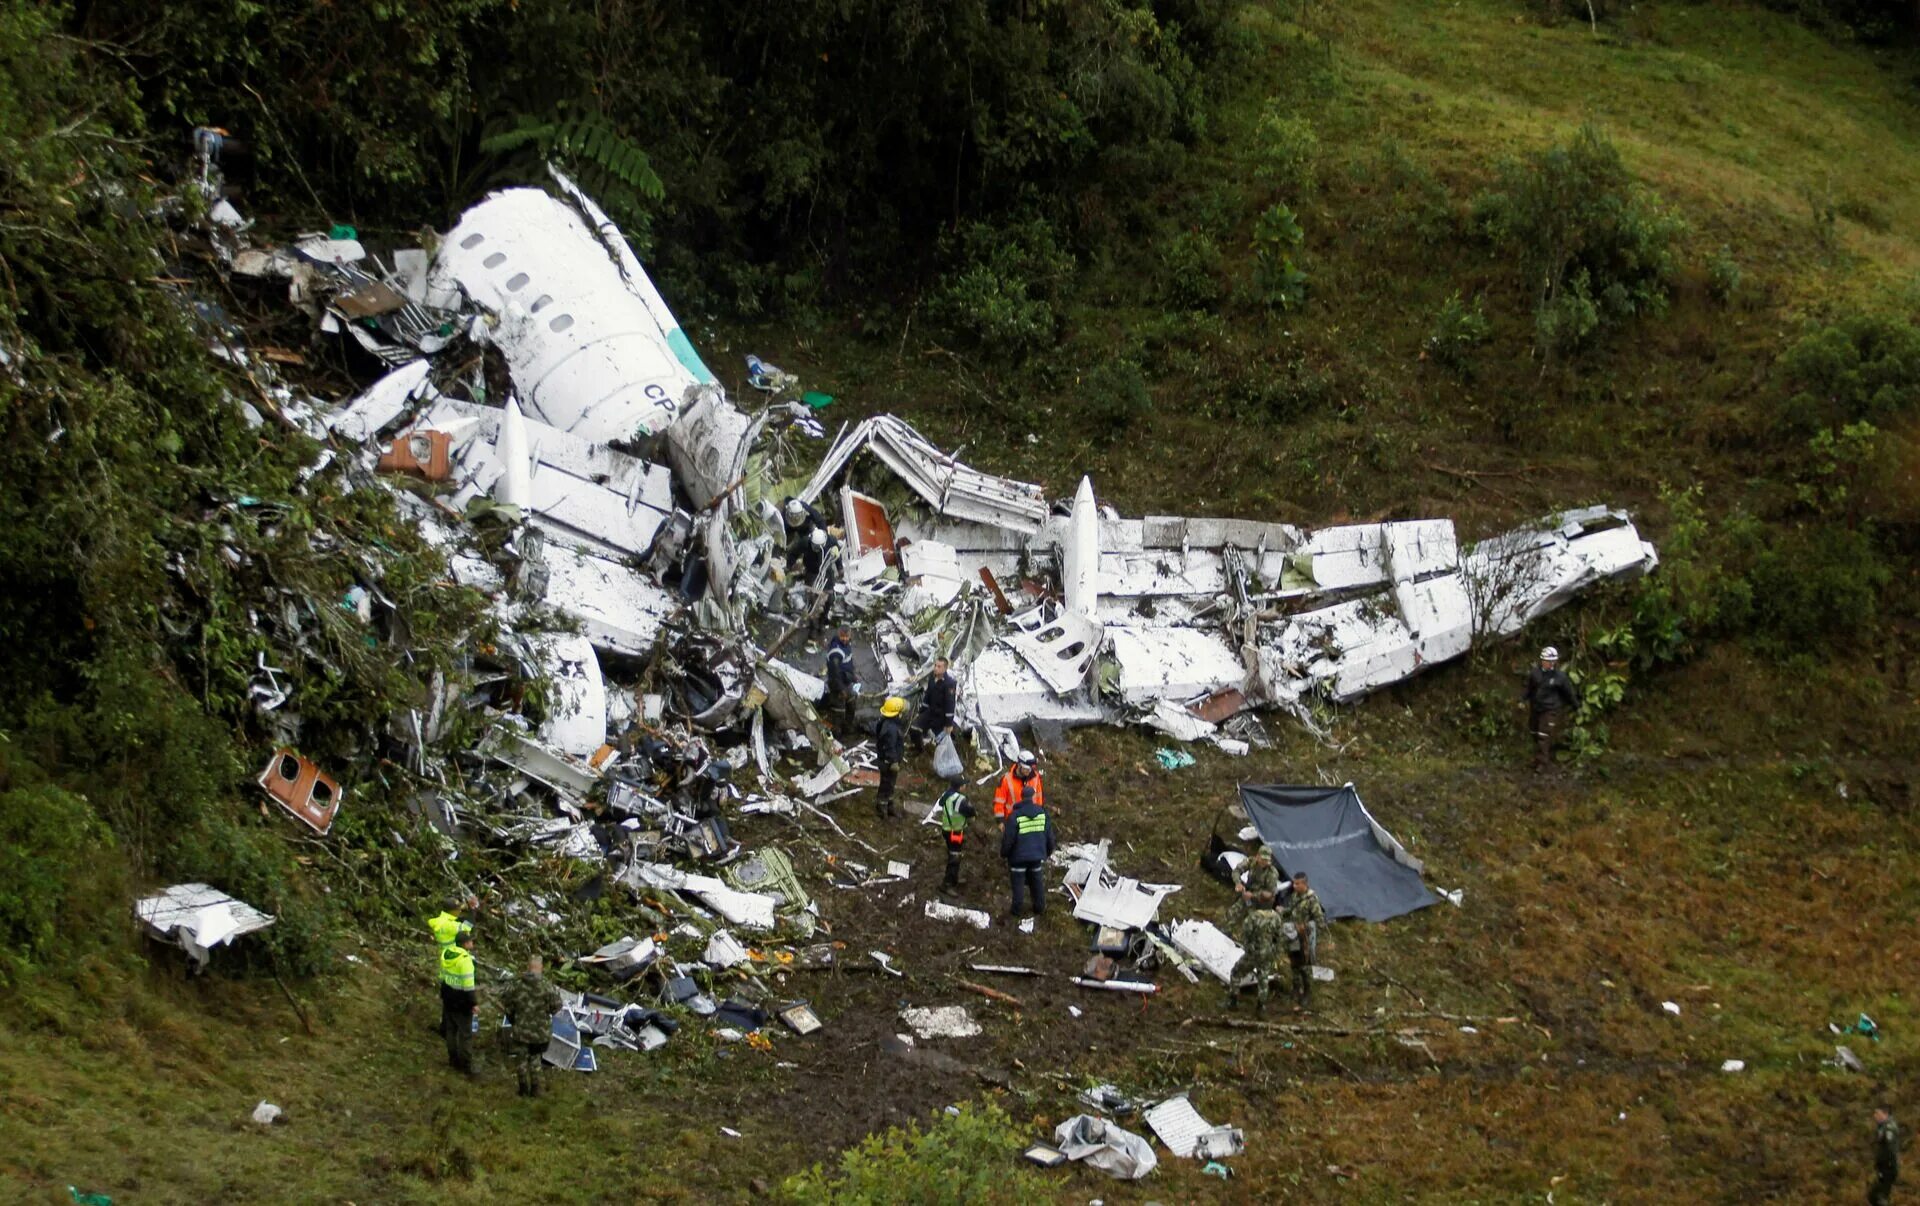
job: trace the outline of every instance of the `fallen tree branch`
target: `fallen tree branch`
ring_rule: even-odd
[[[956,977],[952,977],[954,983],[959,987],[982,996],[988,999],[1018,1008],[1025,1008],[1024,1003],[1021,999],[1005,992]]]

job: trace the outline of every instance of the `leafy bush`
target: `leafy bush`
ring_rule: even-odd
[[[1536,288],[1536,344],[1547,355],[1576,348],[1603,329],[1638,316],[1665,312],[1675,244],[1686,224],[1663,208],[1657,196],[1635,184],[1610,140],[1589,124],[1570,141],[1501,167],[1497,188],[1475,199],[1475,220],[1492,244],[1515,255],[1525,279]]]
[[[878,1206],[885,1203],[911,1202],[924,1206],[970,1206],[974,1203],[1019,1203],[1053,1198],[1055,1186],[1018,1160],[1028,1138],[999,1107],[962,1105],[955,1114],[936,1116],[930,1125],[891,1129],[883,1135],[871,1135],[842,1154],[833,1170],[821,1164],[788,1178],[781,1186],[784,1197],[803,1206]]]
[[[1660,566],[1637,585],[1632,626],[1634,659],[1641,668],[1684,661],[1694,655],[1707,637],[1741,628],[1752,614],[1752,587],[1732,564],[1759,539],[1753,520],[1741,515],[1715,525],[1702,507],[1702,489],[1696,485],[1680,491],[1663,485],[1660,496],[1669,512],[1669,526],[1659,544]]]
[[[1779,363],[1786,396],[1781,414],[1790,428],[1803,436],[1861,421],[1885,425],[1920,408],[1920,329],[1901,319],[1869,314],[1852,316],[1804,335],[1783,355]]]
[[[1738,292],[1744,274],[1739,264],[1733,257],[1729,247],[1723,245],[1709,259],[1707,265],[1709,295],[1722,305],[1731,302]]]
[[[1076,261],[1060,244],[1052,226],[1039,217],[1001,226],[968,223],[948,245],[959,265],[942,280],[929,302],[930,316],[990,354],[1016,360],[1055,344],[1058,326],[1057,306]]]
[[[1319,142],[1311,121],[1304,117],[1283,113],[1275,102],[1269,102],[1256,131],[1256,171],[1264,182],[1285,196],[1297,198],[1311,191],[1316,183],[1315,161],[1319,150]]]
[[[1098,438],[1109,442],[1118,438],[1151,412],[1152,400],[1143,374],[1138,365],[1129,360],[1109,360],[1095,367],[1086,377],[1083,386],[1087,413]]]
[[[1424,344],[1427,354],[1436,362],[1457,370],[1466,367],[1468,354],[1487,340],[1492,329],[1484,313],[1484,297],[1476,294],[1470,306],[1464,302],[1457,290],[1442,304]]]
[[[1182,309],[1204,309],[1218,302],[1222,292],[1220,277],[1222,255],[1217,243],[1206,232],[1189,230],[1180,233],[1168,241],[1161,255],[1161,285],[1163,294],[1169,303]]]
[[[1754,629],[1763,647],[1780,654],[1817,652],[1839,646],[1866,629],[1876,618],[1879,593],[1892,576],[1865,532],[1827,525],[1793,528],[1769,541],[1756,559],[1751,572]]]
[[[114,907],[120,882],[109,854],[114,843],[85,800],[47,783],[0,791],[0,985],[18,978],[20,972],[54,952],[56,936],[71,944],[83,944]]]
[[[1292,210],[1284,204],[1275,204],[1264,211],[1256,224],[1252,242],[1254,261],[1254,284],[1256,297],[1267,306],[1290,308],[1304,305],[1308,275],[1296,266],[1293,255],[1304,243],[1304,234]]]

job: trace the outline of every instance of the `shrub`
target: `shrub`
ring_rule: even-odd
[[[969,1206],[975,1202],[1009,1203],[1045,1200],[1053,1196],[1055,1187],[1017,1159],[1028,1138],[1001,1109],[991,1104],[981,1107],[962,1105],[955,1114],[937,1116],[930,1125],[891,1129],[884,1135],[871,1135],[842,1154],[833,1170],[819,1164],[786,1180],[781,1187],[787,1200],[809,1206],[866,1206],[870,1204],[909,1202],[931,1206]]]
[[[1867,628],[1876,618],[1879,593],[1891,576],[1865,532],[1827,525],[1794,528],[1768,542],[1755,561],[1751,573],[1754,627],[1763,647],[1780,654],[1815,652],[1841,645]]]
[[[1490,333],[1490,325],[1485,315],[1483,297],[1477,294],[1469,306],[1457,290],[1444,302],[1436,316],[1424,345],[1427,353],[1437,363],[1458,370],[1465,368],[1468,354],[1486,341]]]
[[[1684,661],[1692,656],[1706,637],[1743,626],[1751,615],[1752,588],[1743,575],[1728,566],[1757,535],[1753,521],[1742,514],[1714,525],[1704,511],[1700,486],[1679,490],[1663,486],[1660,497],[1670,512],[1669,528],[1659,545],[1660,564],[1656,572],[1639,581],[1634,605],[1632,651],[1635,663],[1643,667]]]
[[[1708,259],[1707,267],[1709,295],[1716,301],[1722,304],[1730,303],[1738,292],[1743,276],[1743,272],[1738,262],[1733,258],[1730,248],[1724,245]]]
[[[1634,184],[1615,147],[1593,126],[1583,127],[1570,142],[1502,166],[1497,188],[1475,199],[1475,220],[1492,244],[1515,255],[1527,280],[1536,287],[1536,343],[1546,355],[1577,348],[1602,329],[1640,315],[1665,312],[1675,242],[1686,226],[1682,220],[1664,209],[1656,195]]]
[[[81,941],[95,928],[89,922],[105,917],[108,907],[101,898],[114,895],[119,882],[110,853],[114,842],[86,800],[46,783],[0,791],[0,984],[18,978],[19,973],[51,953],[60,934],[70,943]]]
[[[1781,358],[1779,363],[1786,393],[1782,414],[1789,427],[1802,436],[1861,421],[1884,425],[1920,408],[1920,330],[1904,320],[1877,315],[1856,315],[1804,335]]]
[[[1256,131],[1256,171],[1263,181],[1284,195],[1296,198],[1312,190],[1316,183],[1315,161],[1320,150],[1313,124],[1307,118],[1283,114],[1273,102],[1269,102]]]
[[[1032,217],[1002,226],[968,222],[948,246],[958,265],[937,287],[928,307],[934,319],[971,341],[987,353],[1016,361],[1054,344],[1058,328],[1057,304],[1076,261],[1060,244],[1052,226],[1042,218]]]
[[[1141,369],[1131,360],[1109,360],[1093,369],[1084,380],[1086,412],[1098,438],[1109,442],[1118,438],[1151,412],[1152,401]]]
[[[1203,231],[1183,231],[1167,242],[1161,256],[1161,286],[1163,294],[1170,304],[1182,309],[1205,309],[1218,302],[1221,295],[1220,272],[1223,258],[1217,243]]]
[[[1292,255],[1304,244],[1304,234],[1292,210],[1284,204],[1275,204],[1264,211],[1256,224],[1252,244],[1254,259],[1254,283],[1256,295],[1265,305],[1283,308],[1297,307],[1305,302],[1308,275],[1296,266]]]

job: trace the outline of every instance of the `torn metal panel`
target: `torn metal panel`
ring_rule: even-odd
[[[1243,1137],[1237,1128],[1215,1126],[1207,1122],[1192,1105],[1186,1094],[1180,1094],[1147,1109],[1142,1120],[1172,1153],[1183,1158],[1222,1158],[1239,1154],[1244,1148]]]
[[[291,750],[283,748],[275,751],[257,780],[262,788],[296,818],[319,834],[326,835],[344,797],[338,784],[331,776],[319,770],[316,764]]]
[[[578,957],[577,962],[603,970],[621,983],[636,976],[654,963],[659,955],[658,947],[651,937],[638,939],[628,936],[600,948],[589,955]]]
[[[1083,476],[1076,492],[1061,548],[1062,577],[1065,607],[1068,612],[1089,620],[1097,619],[1101,572],[1100,525],[1090,478]]]
[[[487,755],[558,792],[574,797],[585,797],[599,777],[597,772],[585,762],[545,745],[535,738],[504,726],[495,728],[481,747]]]
[[[205,969],[213,948],[272,925],[276,918],[203,883],[176,884],[135,903],[135,916],[154,938],[181,946],[199,969]]]
[[[723,916],[730,924],[756,930],[771,930],[775,928],[777,903],[772,897],[733,889],[717,878],[685,872],[666,864],[636,862],[620,875],[621,882],[636,888],[651,887],[691,894]]]
[[[1231,983],[1233,971],[1244,955],[1244,949],[1210,921],[1180,920],[1170,929],[1170,938],[1176,948],[1196,961],[1223,984]]]
[[[502,350],[529,414],[540,421],[596,441],[637,439],[666,429],[704,383],[677,356],[672,336],[644,297],[633,289],[603,242],[572,206],[536,188],[514,188],[495,193],[467,211],[443,240],[429,278],[429,287],[457,288],[492,316],[487,338]]]
[[[1598,507],[1552,515],[1537,525],[1501,534],[1472,546],[1462,560],[1464,578],[1474,605],[1476,632],[1507,636],[1568,601],[1574,594],[1604,581],[1630,579],[1651,571],[1658,563],[1657,551],[1642,539],[1625,513]]]
[[[678,599],[637,571],[607,559],[551,545],[542,552],[549,575],[543,601],[549,607],[579,622],[582,633],[596,649],[628,656],[643,656],[651,651],[662,624],[678,609]]]
[[[1096,723],[1107,719],[1107,710],[1096,701],[1076,695],[1062,698],[1035,672],[1020,653],[1003,644],[985,649],[964,672],[963,695],[973,701],[982,722],[989,725],[1023,725],[1035,720],[1064,724]]]
[[[1054,1133],[1055,1146],[1070,1160],[1082,1161],[1116,1178],[1137,1180],[1145,1177],[1157,1167],[1158,1160],[1148,1140],[1097,1116],[1081,1114],[1060,1123]]]
[[[1185,700],[1226,688],[1243,686],[1248,676],[1238,651],[1225,638],[1212,631],[1194,628],[1163,628],[1136,624],[1107,626],[1106,635],[1112,657],[1119,667],[1117,686],[1121,699],[1130,706],[1149,706],[1159,699]]]
[[[740,483],[757,425],[727,399],[716,387],[700,390],[667,432],[668,455],[676,477],[697,509],[713,505]]]
[[[1053,691],[1063,694],[1073,691],[1083,682],[1101,647],[1103,628],[1100,622],[1068,610],[1048,619],[1035,611],[1009,617],[1016,628],[1002,639],[1020,654]]]
[[[905,587],[899,609],[902,614],[912,616],[931,607],[945,607],[958,597],[965,582],[954,547],[936,540],[927,539],[899,545],[897,554]]]
[[[941,516],[1030,533],[1038,531],[1049,513],[1044,492],[1039,486],[984,474],[945,454],[904,421],[888,414],[869,418],[843,434],[829,450],[800,497],[814,502],[862,448],[870,451]]]
[[[347,440],[357,443],[365,442],[406,413],[416,400],[437,395],[428,378],[432,364],[421,358],[389,372],[348,403],[327,415],[324,421],[327,428]]]
[[[1145,928],[1153,919],[1163,899],[1179,889],[1172,886],[1143,884],[1128,877],[1115,877],[1109,882],[1106,876],[1096,874],[1084,887],[1074,909],[1074,916],[1081,920],[1128,930]]]
[[[1396,582],[1416,581],[1433,574],[1449,572],[1457,568],[1459,553],[1454,526],[1451,520],[1434,519],[1389,523],[1385,525],[1385,539],[1390,577]]]
[[[606,743],[606,692],[599,662],[588,639],[571,633],[537,637],[531,644],[540,658],[541,669],[550,686],[545,718],[539,731],[539,738],[560,751],[582,757],[591,755]]]

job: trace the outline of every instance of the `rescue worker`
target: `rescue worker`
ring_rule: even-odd
[[[827,647],[825,665],[826,692],[824,703],[829,720],[837,734],[844,736],[852,728],[858,690],[858,681],[851,644],[852,628],[842,625]]]
[[[1318,931],[1326,919],[1325,911],[1316,893],[1309,887],[1307,874],[1298,871],[1292,878],[1292,895],[1284,910],[1276,914],[1280,918],[1291,966],[1296,1011],[1304,1009],[1310,1001],[1314,960],[1316,954]]]
[[[1874,1179],[1869,1188],[1867,1198],[1870,1206],[1888,1206],[1893,1188],[1899,1179],[1899,1158],[1900,1136],[1899,1127],[1893,1118],[1890,1105],[1882,1104],[1873,1112],[1874,1130],[1873,1141]]]
[[[898,696],[890,696],[881,705],[881,717],[874,730],[875,748],[879,772],[879,781],[876,798],[876,815],[883,820],[895,817],[894,796],[897,772],[905,752],[904,726],[901,718],[906,710],[906,701]]]
[[[1057,840],[1050,815],[1039,806],[1032,787],[1024,788],[1021,800],[1007,816],[1002,829],[1001,853],[1009,868],[1012,896],[1009,917],[1016,920],[1022,915],[1025,897],[1031,895],[1032,915],[1037,918],[1043,914],[1045,906],[1044,862],[1057,848]]]
[[[943,833],[946,850],[946,866],[943,890],[951,890],[959,888],[959,872],[961,855],[970,820],[976,815],[974,808],[964,795],[964,777],[957,775],[946,778],[946,789],[937,801],[937,817]]]
[[[802,564],[813,533],[817,531],[824,532],[828,525],[824,516],[810,504],[796,497],[789,497],[784,504],[784,513],[787,538],[785,557],[790,571],[796,566]]]
[[[1285,944],[1282,917],[1274,910],[1274,893],[1264,892],[1250,895],[1239,924],[1237,939],[1244,950],[1243,958],[1236,966],[1236,972],[1244,970],[1252,975],[1256,991],[1256,1010],[1265,1014],[1270,993],[1271,982],[1280,951]],[[1237,1008],[1239,987],[1236,980],[1227,985],[1227,1008]]]
[[[957,682],[949,671],[949,660],[941,656],[935,660],[912,729],[914,748],[919,751],[929,740],[937,742],[940,737],[954,727],[957,707]]]
[[[1540,651],[1538,665],[1529,671],[1520,700],[1529,710],[1529,728],[1535,747],[1533,766],[1536,771],[1546,770],[1551,764],[1554,746],[1569,714],[1578,707],[1577,691],[1568,675],[1558,668],[1559,656],[1556,647],[1548,646]]]
[[[460,934],[472,932],[472,923],[468,916],[478,909],[478,898],[470,894],[464,898],[450,897],[445,900],[440,913],[427,919],[426,923],[436,945],[436,954],[443,952],[455,943]]]
[[[1030,788],[1036,805],[1045,808],[1043,780],[1037,769],[1034,754],[1024,749],[1017,751],[1014,765],[1003,777],[996,790],[993,805],[996,819],[1004,820],[1022,799],[1025,792]]]
[[[838,553],[839,542],[825,526],[815,528],[809,533],[806,545],[800,554],[805,583],[811,586],[818,581],[823,567]]]
[[[1243,882],[1238,887],[1239,904],[1244,907],[1242,911],[1253,908],[1263,897],[1266,908],[1270,910],[1274,905],[1280,889],[1280,874],[1274,863],[1271,850],[1264,845],[1250,858]]]
[[[511,1027],[510,1041],[514,1057],[518,1095],[523,1096],[538,1096],[542,1088],[540,1074],[543,1055],[551,1039],[551,1018],[562,1006],[561,994],[544,979],[542,958],[536,955],[529,958],[526,970],[509,986],[502,1003]]]
[[[458,935],[454,944],[441,949],[439,959],[442,1014],[440,1027],[451,1067],[469,1076],[473,1075],[472,1036],[478,1013],[475,962],[472,955],[473,937],[470,931]]]

